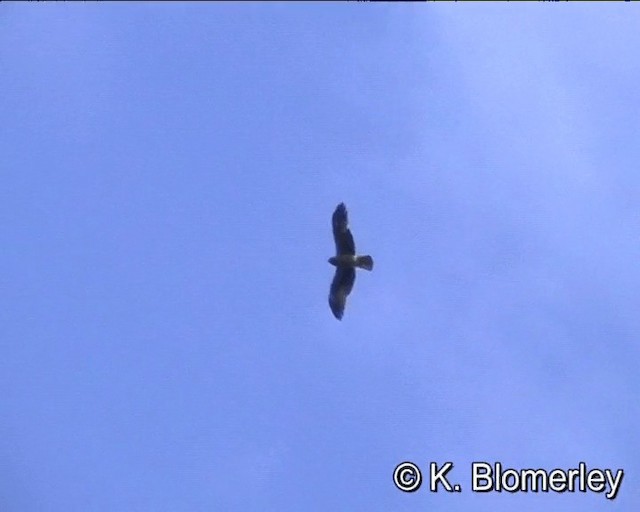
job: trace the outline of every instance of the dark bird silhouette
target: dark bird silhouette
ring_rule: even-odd
[[[332,217],[332,226],[336,249],[336,256],[329,258],[328,262],[337,268],[330,288],[329,303],[331,310],[336,318],[340,321],[343,316],[347,297],[352,290],[355,279],[355,268],[361,268],[371,271],[373,267],[373,259],[370,255],[356,256],[354,240],[348,225],[347,209],[344,203],[340,203],[336,208]]]

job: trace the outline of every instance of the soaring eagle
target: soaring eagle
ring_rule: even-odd
[[[331,258],[327,261],[336,267],[336,272],[330,287],[329,304],[332,312],[338,320],[342,319],[347,298],[353,287],[355,279],[355,268],[358,267],[371,271],[373,267],[373,259],[370,255],[360,256],[356,255],[353,237],[348,227],[347,209],[344,203],[340,203],[336,208],[332,217],[332,226],[336,249],[336,256]]]

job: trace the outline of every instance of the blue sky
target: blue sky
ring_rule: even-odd
[[[165,3],[55,4],[3,3],[0,7],[0,235],[2,354],[0,365],[0,509],[14,511],[329,511],[631,511],[640,505],[639,419],[640,183],[639,6],[632,4],[433,5]],[[472,461],[497,461],[514,468],[624,468],[626,475],[615,502],[600,494],[477,494],[468,489]],[[375,271],[359,274],[342,323],[334,319],[326,302],[332,269],[331,212],[341,200],[347,203],[358,249],[375,257]],[[391,483],[393,468],[406,459],[420,464],[452,462],[463,493],[402,493]]]

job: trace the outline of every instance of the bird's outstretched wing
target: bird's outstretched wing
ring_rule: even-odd
[[[335,210],[332,217],[332,222],[333,232],[336,248],[336,255],[346,254],[355,255],[355,246],[353,237],[348,227],[348,219],[346,207],[344,203],[340,203]]]
[[[355,268],[351,267],[337,267],[335,275],[331,285],[329,297],[329,305],[335,317],[340,320],[343,315],[346,303],[346,300],[353,287],[355,279]]]

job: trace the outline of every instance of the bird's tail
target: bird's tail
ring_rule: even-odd
[[[356,266],[367,270],[370,271],[373,269],[373,261],[372,257],[368,255],[363,255],[365,256],[358,256],[356,260]]]

